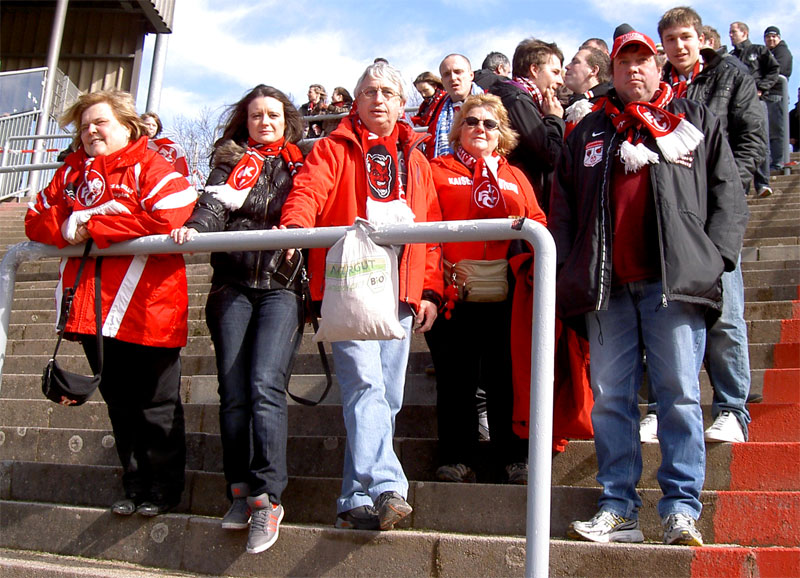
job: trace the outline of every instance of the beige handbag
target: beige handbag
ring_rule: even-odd
[[[447,284],[452,284],[456,286],[459,301],[474,302],[502,302],[508,297],[508,281],[507,277],[508,261],[504,259],[492,260],[480,260],[464,259],[454,264],[445,260],[445,280]]]

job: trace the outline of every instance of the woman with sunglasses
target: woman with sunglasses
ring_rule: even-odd
[[[475,400],[476,390],[479,386],[487,392],[487,406],[492,454],[499,477],[510,483],[527,484],[527,443],[512,432],[512,404],[513,400],[510,345],[510,329],[512,290],[505,296],[489,297],[490,301],[476,301],[463,291],[463,278],[453,271],[461,260],[503,261],[507,258],[511,241],[447,243],[443,245],[447,302],[445,315],[440,315],[426,336],[436,370],[439,444],[439,466],[435,477],[441,481],[472,482],[476,479],[474,468],[478,460],[478,421]],[[435,158],[431,163],[434,181],[444,221],[519,216],[535,219],[545,225],[545,216],[538,204],[532,187],[522,171],[508,164],[505,157],[517,143],[518,137],[510,127],[507,113],[499,98],[493,95],[481,94],[467,97],[448,137],[455,153]]]

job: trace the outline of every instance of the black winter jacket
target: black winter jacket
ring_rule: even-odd
[[[563,146],[565,124],[562,118],[552,115],[542,116],[529,93],[511,82],[506,80],[492,84],[490,92],[499,97],[508,112],[511,126],[519,135],[519,143],[508,157],[509,162],[523,170],[534,188],[540,207],[547,213],[552,179],[552,173]]]
[[[781,74],[788,79],[791,75],[792,71],[793,59],[792,55],[785,41],[782,40],[770,51],[779,64],[780,75]]]
[[[256,185],[251,189],[242,206],[236,210],[229,210],[208,192],[202,193],[189,220],[184,225],[200,232],[226,232],[269,229],[279,224],[283,204],[292,187],[292,178],[286,163],[280,156],[266,158]],[[284,285],[273,280],[273,274],[283,262],[284,251],[246,251],[210,254],[213,270],[212,283],[228,283],[258,289],[284,288]],[[218,185],[226,182],[230,173],[247,149],[231,141],[227,141],[216,148],[212,161],[213,167],[205,186]],[[299,278],[291,289],[300,292]]]
[[[740,67],[742,63],[732,56],[720,56],[714,49],[706,48],[700,52],[704,62],[704,68],[689,84],[686,97],[690,99],[704,104],[719,117],[734,156],[743,188],[747,189],[759,164],[766,154],[767,148],[764,108],[759,102],[755,83],[748,73]],[[664,79],[668,82],[673,68],[669,61],[664,68]]]
[[[719,310],[721,306],[721,273],[733,270],[738,260],[748,214],[745,198],[736,171],[734,159],[716,116],[704,105],[684,99],[675,99],[666,108],[674,114],[680,114],[704,133],[704,140],[689,157],[687,163],[669,163],[664,159],[652,137],[645,137],[645,146],[659,154],[660,162],[649,166],[651,183],[657,217],[664,301],[682,301],[695,303]],[[557,305],[560,317],[566,319],[592,311],[607,309],[612,281],[612,210],[609,204],[609,185],[621,138],[603,109],[587,115],[569,135],[556,171],[548,225],[557,246]]]
[[[740,43],[731,51],[731,55],[738,58],[750,69],[751,74],[762,97],[767,95],[777,82],[780,69],[778,62],[766,46],[754,44],[748,39]]]

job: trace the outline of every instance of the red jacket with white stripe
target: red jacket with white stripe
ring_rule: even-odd
[[[163,156],[174,168],[178,172],[185,177],[189,175],[189,169],[184,149],[178,144],[166,137],[155,139],[150,139],[147,146],[152,150],[154,150]]]
[[[85,225],[97,246],[103,248],[117,242],[155,234],[167,234],[184,223],[191,214],[197,195],[193,187],[158,153],[147,148],[147,137],[142,137],[116,153],[95,159],[92,166],[90,195],[84,184],[84,164],[87,158],[83,149],[68,156],[50,183],[30,204],[25,220],[26,234],[31,240],[64,248],[68,243],[62,235],[62,228],[72,213],[82,207],[76,200],[76,191],[85,198],[95,196],[95,205],[110,204],[125,208],[115,214],[94,214]],[[181,254],[104,257],[102,265],[102,335],[147,346],[180,347],[186,345],[188,305],[185,265]],[[77,290],[65,333],[94,335],[96,331],[94,308],[94,259],[88,259]],[[73,286],[80,258],[63,259],[60,268],[61,277],[56,290],[56,304],[59,309],[64,288]]]

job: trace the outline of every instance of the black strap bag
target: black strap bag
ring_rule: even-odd
[[[93,393],[100,384],[103,361],[103,341],[101,333],[101,301],[100,278],[102,258],[97,258],[95,270],[95,307],[96,329],[97,357],[99,365],[97,373],[91,377],[67,371],[60,367],[55,359],[63,337],[64,330],[69,316],[70,308],[92,245],[92,239],[87,242],[76,277],[74,285],[66,289],[62,297],[61,313],[57,326],[58,338],[54,353],[44,369],[42,377],[42,393],[50,400],[61,405],[70,406],[83,404]]]

